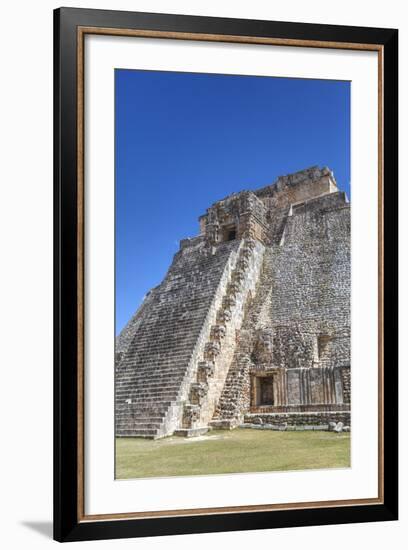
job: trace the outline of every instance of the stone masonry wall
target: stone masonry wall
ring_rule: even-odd
[[[275,329],[273,366],[287,368],[321,366],[350,366],[350,210],[341,193],[335,193],[312,201],[293,209],[292,215],[288,217],[280,246],[273,245],[273,257],[272,261],[270,314],[271,326]]]
[[[288,208],[279,240],[266,248],[264,264],[255,299],[243,325],[246,337],[240,340],[212,425],[230,428],[240,424],[245,411],[257,409],[254,388],[255,376],[274,376],[275,404],[265,410],[284,411],[284,406],[302,406],[305,412],[321,405],[330,405],[333,412],[340,406],[350,403],[350,210],[343,193],[332,192]]]
[[[252,424],[263,425],[268,424],[274,426],[280,426],[284,425],[291,426],[316,426],[322,424],[328,425],[331,422],[342,422],[345,426],[350,426],[351,420],[350,411],[341,412],[331,411],[329,412],[288,413],[262,413],[246,414],[245,417],[243,426]]]

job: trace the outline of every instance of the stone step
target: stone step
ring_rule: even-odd
[[[174,395],[170,396],[166,395],[161,395],[156,397],[148,396],[149,397],[132,396],[130,393],[125,396],[116,396],[116,406],[124,405],[131,406],[142,407],[149,410],[153,408],[158,410],[165,409],[168,405],[162,405],[164,399],[168,400],[170,399],[174,399],[178,396]],[[133,401],[130,403],[126,403],[130,399]]]
[[[187,368],[187,365],[191,357],[189,356],[183,361],[168,361],[164,362],[159,360],[141,363],[129,363],[121,367],[116,373],[118,375],[124,375],[122,376],[139,374],[141,375],[145,374],[150,375],[170,375],[179,372]]]
[[[145,413],[144,416],[138,415],[131,416],[131,415],[126,416],[124,415],[120,416],[116,415],[116,423],[131,422],[133,426],[133,424],[146,424],[146,423],[150,424],[161,425],[164,420],[166,416],[165,414],[161,414],[160,416],[154,415],[149,416]]]
[[[142,334],[138,337],[134,339],[131,345],[133,349],[138,347],[139,348],[145,347],[150,348],[157,348],[170,342],[176,347],[181,348],[187,343],[194,339],[196,335],[196,331],[193,331],[194,325],[190,329],[188,333],[184,335],[174,331],[172,333],[164,334],[162,332],[151,330],[145,335]],[[168,322],[177,322],[177,320],[168,320]],[[151,338],[153,334],[156,338],[154,341]],[[197,330],[201,324],[196,326]],[[164,319],[160,322],[166,322]]]
[[[124,379],[129,378],[133,378],[148,379],[144,377],[146,377],[150,380],[152,377],[152,381],[157,381],[160,379],[171,379],[176,376],[180,377],[186,372],[188,365],[188,360],[182,364],[180,364],[176,367],[166,368],[166,369],[158,367],[152,367],[149,369],[143,368],[139,366],[136,366],[132,368],[128,368],[125,372],[116,372],[116,378],[120,380],[120,377]]]
[[[191,359],[191,355],[189,357],[179,362],[175,365],[170,365],[166,366],[158,364],[157,362],[149,364],[143,363],[135,364],[127,366],[125,371],[123,370],[116,371],[116,376],[124,376],[122,377],[139,375],[142,376],[169,376],[180,373],[185,372],[188,366]]]
[[[152,349],[140,350],[131,350],[132,356],[132,362],[136,363],[146,359],[151,361],[153,360],[156,362],[162,359],[176,361],[177,359],[181,359],[190,355],[191,353],[191,346],[178,350],[173,347],[173,345],[169,351],[169,346],[164,344],[156,350]],[[191,345],[197,340],[195,338]],[[127,359],[125,356],[125,365]]]
[[[123,387],[130,387],[152,389],[160,389],[164,387],[170,388],[174,387],[179,387],[182,380],[181,376],[177,379],[174,377],[166,379],[161,378],[151,382],[148,378],[142,377],[144,378],[138,377],[139,378],[127,379],[121,379],[116,381],[116,389],[119,389]]]
[[[129,390],[131,391],[116,394],[116,400],[118,401],[132,399],[132,402],[135,403],[142,401],[153,401],[156,403],[160,401],[174,401],[177,397],[179,388],[173,392],[159,392],[155,393],[149,392],[140,392]]]
[[[158,400],[153,402],[144,400],[137,401],[133,400],[130,404],[125,402],[124,400],[120,400],[116,399],[115,406],[115,410],[116,414],[121,413],[127,411],[129,415],[134,413],[140,415],[145,415],[150,417],[153,413],[157,416],[162,416],[162,414],[167,412],[169,408],[175,406],[176,401],[170,401],[172,402]]]
[[[142,430],[146,429],[159,430],[163,422],[139,422],[132,419],[117,421],[116,426],[116,430],[126,429],[135,430]]]
[[[141,399],[133,399],[131,403],[126,402],[129,398],[124,399],[120,399],[116,398],[115,407],[115,411],[128,410],[137,410],[140,412],[141,409],[147,409],[149,415],[152,408],[157,410],[157,414],[162,414],[162,411],[166,411],[170,406],[174,406],[178,402],[174,399],[170,400],[163,400],[157,399],[153,400]]]
[[[143,384],[141,385],[151,383],[153,387],[155,385],[159,386],[164,385],[179,385],[182,381],[186,375],[186,371],[183,370],[181,373],[174,373],[163,376],[156,374],[152,375],[148,373],[144,373],[140,375],[129,376],[125,377],[121,377],[120,375],[116,375],[116,385],[119,385],[120,383],[127,384],[134,384],[136,385]],[[150,382],[152,376],[155,378]]]
[[[137,385],[133,384],[118,386],[115,391],[115,395],[120,396],[127,394],[134,394],[143,392],[152,394],[156,395],[157,394],[167,393],[172,394],[179,391],[181,384],[174,386],[169,386],[165,385],[156,387],[145,387],[141,384]]]
[[[190,302],[188,308],[189,314],[188,321],[183,319],[186,309],[181,310],[175,315],[164,315],[162,311],[155,319],[147,320],[141,325],[133,338],[133,343],[142,342],[149,339],[149,334],[156,334],[160,339],[165,340],[169,338],[174,339],[175,337],[175,333],[164,327],[172,325],[164,325],[163,323],[171,323],[177,322],[179,330],[177,332],[181,339],[188,338],[192,333],[192,329],[194,333],[199,329],[203,322],[203,317],[208,309],[207,305],[200,310],[196,309],[192,309]]]
[[[133,417],[138,419],[145,420],[145,419],[158,421],[162,419],[165,414],[169,411],[169,407],[155,408],[145,408],[141,407],[133,409],[116,407],[115,410],[115,416],[119,418],[128,417]]]
[[[197,330],[201,325],[203,321],[202,317],[206,310],[207,306],[201,310],[192,310],[190,302],[189,304],[188,311],[189,311],[188,324],[187,323],[187,319],[183,321],[183,316],[186,310],[185,309],[181,310],[175,315],[166,315],[160,312],[155,319],[145,320],[143,324],[138,327],[138,329],[133,338],[133,343],[141,342],[148,339],[150,334],[154,333],[165,341],[168,337],[175,338],[175,333],[165,327],[169,326],[162,323],[164,322],[178,322],[178,329],[177,333],[182,339],[189,337],[192,329]]]
[[[141,339],[142,335],[147,336],[149,332],[155,332],[162,335],[169,335],[174,337],[174,333],[169,329],[165,329],[166,325],[162,325],[163,321],[182,321],[182,316],[186,309],[181,307],[175,314],[170,314],[163,311],[163,307],[159,307],[156,316],[150,315],[140,326],[138,332]],[[188,328],[180,327],[182,336],[191,334],[189,330],[193,327],[197,328],[202,322],[202,318],[203,310],[207,309],[207,305],[204,302],[203,297],[202,297],[196,301],[200,301],[200,308],[194,308],[194,301],[187,298],[188,302],[188,310],[190,313],[188,320]],[[139,337],[135,336],[135,341],[139,340]]]
[[[157,436],[158,434],[158,430],[156,429],[147,428],[145,429],[118,429],[116,433],[117,436],[125,436],[134,437],[143,436],[147,437],[152,436]]]
[[[121,370],[116,372],[116,376],[129,377],[140,376],[142,377],[146,375],[150,378],[151,376],[160,377],[168,377],[179,374],[179,375],[187,370],[191,357],[189,357],[184,360],[177,363],[177,365],[165,366],[156,363],[147,366],[145,363],[141,363],[127,367],[125,371]]]
[[[167,407],[174,406],[178,403],[177,400],[158,400],[136,399],[138,400],[133,399],[131,403],[118,403],[117,399],[116,402],[117,409],[119,404],[123,406],[121,408],[129,407],[127,408],[137,410],[144,409],[149,410],[153,408],[157,410],[167,410]]]
[[[176,398],[178,394],[178,389],[177,392],[168,393],[164,392],[155,394],[149,393],[144,393],[128,392],[121,394],[116,394],[116,400],[122,400],[132,399],[132,403],[145,402],[146,400],[153,401],[157,403],[165,399],[168,400],[172,400]]]
[[[190,324],[187,331],[180,332],[178,330],[176,334],[174,331],[163,332],[163,325],[159,325],[159,321],[156,326],[154,325],[148,326],[144,325],[142,330],[138,331],[133,338],[131,345],[152,344],[163,342],[171,341],[175,344],[177,343],[180,345],[189,339],[192,335],[196,334],[202,324],[203,320],[201,319],[196,321],[190,318]],[[160,323],[177,323],[178,325],[182,322],[179,317],[172,319],[161,317]],[[158,340],[151,340],[151,335],[155,336]],[[199,317],[203,316],[202,312]]]
[[[153,388],[158,388],[166,386],[179,386],[183,379],[185,375],[183,372],[181,377],[181,375],[178,376],[174,375],[166,377],[160,376],[156,376],[154,380],[150,381],[150,376],[148,374],[141,376],[136,376],[132,377],[122,378],[118,376],[116,378],[116,386],[122,385],[132,385],[136,387],[149,386]]]
[[[116,412],[116,416],[118,421],[134,421],[157,422],[162,422],[165,418],[169,409],[159,411],[152,409],[148,410],[144,409],[140,409],[140,411],[135,411],[126,413],[120,413]]]
[[[174,369],[177,369],[186,365],[191,359],[193,348],[187,353],[175,355],[169,358],[165,358],[149,354],[143,356],[137,355],[132,358],[132,360],[125,360],[122,366],[125,369],[129,369],[133,368],[144,369],[148,372],[155,369],[159,372],[167,370],[169,372]]]
[[[139,380],[123,383],[116,383],[115,393],[119,392],[122,393],[125,391],[152,391],[152,392],[165,390],[170,391],[174,391],[179,389],[182,384],[182,381],[174,383],[174,380],[155,385],[146,384],[144,381]]]
[[[170,356],[150,355],[147,357],[142,358],[138,356],[133,357],[132,359],[128,359],[123,362],[119,370],[121,372],[137,368],[137,369],[149,371],[156,368],[162,370],[170,371],[173,369],[183,365],[188,362],[192,354],[193,348],[181,356]]]
[[[148,360],[156,362],[165,361],[175,361],[178,359],[182,359],[191,355],[192,349],[196,342],[197,338],[194,338],[188,346],[186,346],[181,349],[177,349],[173,346],[169,344],[165,344],[159,349],[131,349],[128,356],[124,357],[124,364],[128,363],[133,364],[140,362],[143,360]]]
[[[190,358],[187,358],[183,363],[179,363],[177,366],[167,367],[159,366],[156,364],[149,366],[149,368],[144,365],[138,365],[128,366],[125,371],[120,370],[116,372],[117,378],[121,377],[132,376],[136,376],[145,377],[143,376],[169,377],[178,374],[184,373],[187,369]]]
[[[151,415],[145,413],[141,414],[134,414],[127,411],[123,411],[119,412],[116,412],[115,415],[116,420],[129,419],[135,420],[138,422],[146,422],[161,423],[166,413],[160,414],[162,415],[156,414],[149,414]]]
[[[116,395],[116,401],[118,404],[123,403],[127,404],[126,401],[130,399],[133,401],[128,405],[137,405],[142,404],[148,402],[148,408],[152,403],[156,407],[165,401],[176,400],[177,396],[177,393],[169,394],[160,394],[156,395],[148,394],[142,394],[128,393],[121,395]]]
[[[120,393],[132,391],[134,392],[139,391],[157,392],[166,391],[179,391],[181,384],[168,383],[164,383],[155,385],[145,384],[139,380],[139,383],[129,383],[117,384],[115,391],[116,393]]]
[[[159,330],[161,334],[171,334],[171,329],[161,323],[163,319],[174,320],[181,318],[180,331],[181,334],[188,334],[188,328],[193,325],[197,326],[201,322],[201,318],[198,313],[202,314],[207,307],[205,300],[205,295],[195,300],[188,297],[185,298],[186,307],[177,307],[177,309],[172,310],[168,307],[167,312],[164,304],[157,306],[156,312],[154,308],[150,310],[150,314],[147,316],[139,327],[139,331],[146,332],[146,329],[154,329],[155,327]],[[188,320],[182,316],[188,308],[189,314]],[[195,304],[199,307],[194,308]]]
[[[173,363],[178,360],[182,360],[190,356],[197,339],[196,337],[192,343],[179,351],[170,345],[163,345],[161,349],[157,350],[145,349],[147,350],[130,350],[129,355],[125,357],[123,365],[141,364],[144,360],[150,363],[159,363],[162,361],[167,362],[172,361]]]

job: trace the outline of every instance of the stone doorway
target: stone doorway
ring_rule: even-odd
[[[276,379],[274,375],[260,376],[253,376],[251,405],[256,407],[273,406],[277,404],[277,390]]]
[[[260,400],[259,405],[263,406],[268,405],[274,405],[274,381],[272,376],[268,377],[264,377],[260,378],[260,396],[259,394]]]
[[[229,224],[231,225],[224,226],[222,230],[222,241],[226,242],[227,241],[231,241],[236,239],[237,237],[237,230],[235,224]]]

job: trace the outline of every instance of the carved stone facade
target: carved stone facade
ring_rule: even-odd
[[[333,174],[329,169],[314,167],[294,174],[280,177],[273,184],[256,191],[241,191],[213,204],[200,219],[200,236],[183,240],[164,281],[149,293],[142,305],[118,337],[116,344],[116,430],[117,436],[163,437],[174,433],[187,436],[203,434],[210,427],[232,429],[244,423],[298,426],[325,425],[339,419],[350,426],[350,206],[344,193],[338,190]]]

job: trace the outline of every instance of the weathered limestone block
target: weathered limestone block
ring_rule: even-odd
[[[257,338],[254,350],[255,360],[257,364],[265,365],[272,365],[273,355],[273,329],[269,328],[264,329],[257,330]]]
[[[238,281],[231,281],[228,286],[227,291],[228,294],[235,297],[241,290],[242,286],[241,283],[236,282]]]
[[[216,318],[217,324],[219,324],[226,325],[231,319],[231,311],[226,309],[221,309],[217,314]]]
[[[249,248],[249,247],[245,247],[241,249],[241,257],[245,259],[249,259],[251,257],[252,253],[252,249]]]
[[[201,404],[201,402],[206,396],[208,392],[208,383],[198,382],[197,383],[193,383],[191,386],[190,395],[190,402],[197,405]]]
[[[228,295],[224,296],[222,303],[223,308],[228,311],[230,311],[235,307],[236,303],[236,297],[231,295]]]
[[[225,326],[224,326],[220,324],[216,324],[211,327],[211,332],[210,337],[213,342],[219,342],[219,344],[224,337],[225,337],[225,333],[226,331]]]
[[[187,404],[184,406],[183,417],[183,428],[194,428],[197,422],[199,422],[200,416],[200,405]]]
[[[246,275],[244,271],[236,268],[232,275],[232,281],[240,285],[241,285],[244,280],[246,279]]]
[[[198,382],[207,383],[210,378],[214,376],[215,370],[215,366],[214,362],[202,361],[204,362],[199,362],[198,367],[197,376]]]
[[[292,326],[284,326],[276,327],[273,342],[274,364],[283,368],[308,368],[312,366],[315,359],[315,349],[316,335],[309,332],[303,332],[296,323]]]
[[[324,426],[327,430],[332,431],[340,423],[350,426],[350,414],[349,410],[344,412],[310,412],[302,414],[296,413],[249,413],[245,414],[244,419],[245,424],[254,424],[260,420],[262,420],[263,425],[268,424],[278,426],[284,424],[288,426],[293,426],[306,425],[315,427],[316,426]]]
[[[205,360],[212,362],[215,360],[215,359],[219,354],[221,350],[220,344],[217,342],[207,342],[205,346],[204,356]]]
[[[248,248],[251,251],[253,251],[256,245],[256,241],[253,239],[246,239],[244,248]]]
[[[351,393],[351,383],[350,368],[341,368],[341,375],[343,390],[343,399],[344,403],[350,403]]]
[[[246,271],[248,268],[250,263],[248,257],[242,255],[239,259],[237,264],[236,269],[239,271]]]
[[[211,244],[217,244],[219,241],[219,233],[220,229],[218,224],[212,224],[207,227],[207,231],[208,239]]]

